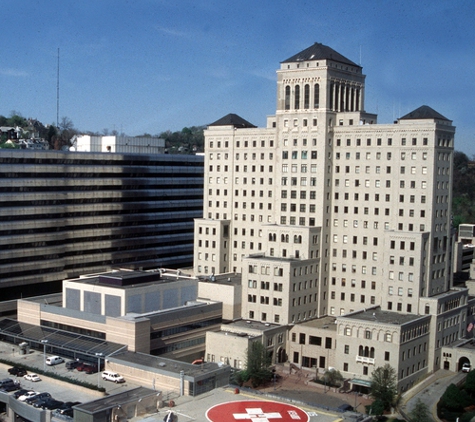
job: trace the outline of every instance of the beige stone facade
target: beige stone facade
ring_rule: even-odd
[[[466,335],[468,300],[467,289],[453,289],[451,208],[452,162],[455,129],[451,121],[427,106],[423,106],[389,124],[378,124],[376,115],[365,111],[365,77],[360,66],[326,46],[315,44],[281,63],[277,76],[277,114],[268,117],[266,128],[257,128],[237,116],[230,115],[210,125],[205,132],[205,190],[203,218],[195,220],[194,272],[198,276],[231,272],[242,273],[242,317],[256,321],[307,326],[306,320],[328,316],[339,318],[375,307],[391,315],[430,320],[430,334],[424,334],[427,349],[418,369],[406,366],[401,357],[405,347],[400,339],[390,347],[390,361],[397,370],[401,389],[411,386],[421,375],[441,367],[441,348]],[[363,365],[355,358],[348,362],[347,376],[366,377]],[[366,342],[377,350],[378,364],[386,362],[379,356],[387,346],[377,334]],[[338,331],[334,348],[337,367],[345,350]],[[386,325],[375,322],[370,332],[384,332]],[[357,356],[359,336],[355,338],[351,354]],[[329,355],[325,364],[335,366]],[[301,352],[297,364],[303,366]],[[393,336],[404,335],[402,329]]]
[[[242,320],[229,324],[223,324],[220,331],[216,332],[208,332],[206,336],[206,354],[205,359],[209,362],[217,362],[225,365],[229,365],[236,369],[244,369],[246,364],[247,356],[247,351],[253,342],[260,342],[266,349],[271,359],[272,364],[287,361],[287,353],[286,349],[287,339],[287,327],[283,325],[264,323],[248,320]]]
[[[242,296],[241,274],[237,275],[233,273],[227,273],[210,277],[200,281],[198,284],[198,297],[203,300],[211,300],[221,302],[223,307],[223,321],[233,321],[241,318]]]

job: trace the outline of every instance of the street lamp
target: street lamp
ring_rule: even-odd
[[[100,387],[100,360],[103,355],[103,353],[95,353],[98,359],[97,372],[97,383],[99,389]]]
[[[44,365],[43,371],[46,372],[46,346],[48,342],[48,340],[44,339],[46,340],[41,340],[41,344],[42,342],[43,344],[44,351],[43,349],[44,354],[43,363],[44,363],[43,367]]]

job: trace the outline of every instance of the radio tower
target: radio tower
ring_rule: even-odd
[[[59,73],[60,55],[60,50],[58,47],[57,54],[57,116],[56,120],[57,124],[57,128],[59,128]]]

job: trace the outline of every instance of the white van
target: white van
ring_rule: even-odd
[[[47,365],[51,366],[59,364],[64,362],[64,361],[61,357],[57,356],[51,356],[53,357],[48,357],[45,362],[46,362]]]

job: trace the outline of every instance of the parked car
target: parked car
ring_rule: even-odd
[[[18,397],[18,401],[24,402],[28,399],[37,395],[38,393],[39,392],[29,390],[31,391],[27,391],[24,395]]]
[[[88,364],[84,362],[81,362],[77,367],[76,365],[76,370],[81,372],[86,370],[85,369],[88,367]]]
[[[84,370],[85,373],[88,374],[93,374],[98,372],[98,370],[97,365],[87,365]]]
[[[50,366],[56,365],[64,362],[63,358],[62,358],[58,356],[51,356],[53,357],[48,357],[46,360],[46,364]]]
[[[42,400],[48,397],[52,397],[51,396],[49,393],[45,392],[41,393],[38,393],[35,395],[25,400],[26,403],[32,405],[37,401]]]
[[[74,413],[73,409],[71,408],[67,408],[58,413],[63,416],[67,416],[71,418],[73,417]],[[57,408],[56,411],[58,410]]]
[[[337,407],[337,409],[342,412],[351,411],[355,410],[354,409],[353,406],[350,405],[346,403],[343,404]]]
[[[106,371],[102,372],[102,377],[104,380],[111,381],[117,383],[121,383],[125,382],[125,380],[122,376],[117,373],[110,371]]]
[[[27,372],[24,368],[15,366],[13,367],[8,369],[8,373],[11,375],[19,377],[22,377],[27,374]]]
[[[45,409],[53,410],[59,408],[62,404],[63,406],[63,402],[55,399],[51,397],[47,397],[47,398],[37,401],[34,403],[34,407]]]
[[[67,361],[65,365],[67,369],[71,370],[75,369],[79,366],[83,364],[81,361],[77,360],[72,360],[74,361]]]
[[[5,378],[0,380],[0,389],[6,391],[14,391],[14,389],[18,389],[15,382],[10,378]]]
[[[471,371],[471,364],[466,362],[466,363],[463,364],[462,368],[462,372],[463,372],[467,373]]]
[[[21,396],[22,396],[28,392],[32,390],[23,389],[22,389],[15,391],[15,393],[13,395],[15,399],[17,399]]]
[[[32,373],[24,376],[24,379],[28,381],[37,382],[41,381],[41,378],[36,374]]]
[[[64,403],[61,406],[56,409],[56,412],[62,415],[72,416],[73,413],[72,408],[73,407],[82,403],[77,401],[73,402],[69,401]]]

